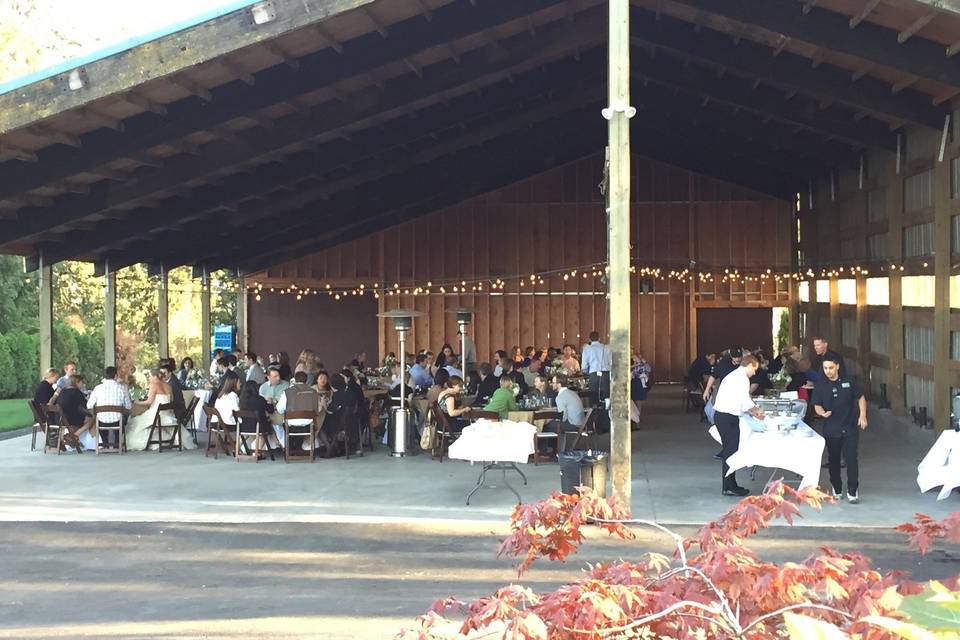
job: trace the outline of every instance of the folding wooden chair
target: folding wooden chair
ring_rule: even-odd
[[[452,432],[448,416],[437,405],[433,411],[434,418],[436,422],[436,433],[434,439],[434,445],[431,451],[431,458],[438,458],[442,464],[444,455],[447,451],[450,443],[456,440],[460,434]]]
[[[533,415],[532,420],[537,429],[534,435],[534,452],[533,456],[535,466],[537,466],[540,458],[539,449],[538,445],[540,440],[559,440],[559,434],[551,431],[544,432],[542,425],[537,423],[559,420],[563,415],[555,410],[543,410],[539,411],[535,411]]]
[[[475,422],[481,419],[486,419],[491,421],[498,422],[501,420],[500,414],[494,411],[476,410],[471,410],[469,413],[469,418],[471,422]]]
[[[62,424],[63,418],[62,411],[59,405],[49,404],[44,408],[46,419],[47,429],[45,435],[44,447],[43,451],[45,455],[51,448],[55,448],[58,455],[64,450],[64,432],[68,427]],[[56,435],[56,445],[52,447],[50,444],[51,435]]]
[[[173,425],[161,425],[161,414],[165,411],[173,412],[175,409],[174,403],[165,403],[159,405],[150,428],[146,445],[148,451],[152,445],[156,444],[158,447],[157,451],[162,452],[165,448],[172,449],[175,447],[182,452],[182,434],[179,420]],[[163,428],[169,428],[174,430],[169,439],[164,439],[163,434]]]
[[[195,409],[199,402],[199,397],[195,395],[194,396],[186,407],[184,414],[179,419],[181,431],[186,430],[191,436],[195,445],[199,446],[197,435],[197,429],[195,417]]]
[[[598,413],[601,409],[589,409],[583,425],[575,432],[561,432],[560,437],[560,451],[567,451],[566,442],[567,437],[576,434],[573,444],[573,449],[577,449],[582,437],[588,438],[590,445],[590,449],[596,450],[596,437],[595,424]]]
[[[222,418],[217,409],[211,406],[203,405],[203,411],[207,418],[208,439],[204,457],[209,457],[211,450],[217,460],[220,448],[227,455],[233,454],[230,447],[231,443],[231,434],[234,430],[234,425],[227,424]]]
[[[314,462],[316,458],[316,449],[317,429],[315,420],[317,413],[316,411],[287,411],[284,416],[284,456],[285,462],[296,461],[307,461]],[[311,446],[309,453],[292,455],[291,451],[290,442],[291,435],[298,437],[302,436],[308,438]],[[297,425],[290,426],[289,420],[309,419],[311,424]],[[300,432],[295,434],[291,434],[291,428],[300,430]],[[304,434],[302,430],[309,430]]]
[[[47,421],[47,417],[41,408],[39,408],[33,400],[27,400],[27,403],[31,410],[34,420],[32,427],[31,451],[36,450],[36,441],[38,432],[43,434],[44,438],[46,438],[48,426]]]
[[[126,450],[125,435],[125,428],[131,411],[121,406],[98,406],[94,408],[94,422],[96,434],[96,447],[95,452],[98,456],[101,453],[118,453],[122,455]],[[104,432],[108,433],[113,432],[118,432],[117,447],[109,447],[103,446],[101,435]],[[120,421],[114,424],[108,423],[105,424],[100,422],[100,413],[116,413],[121,415]]]
[[[250,410],[234,410],[233,414],[236,425],[235,454],[237,462],[244,460],[258,462],[261,456],[260,440],[263,436],[270,459],[274,460],[273,451],[268,439],[268,434],[263,433],[260,428],[259,412]],[[247,436],[254,436],[254,446],[252,452],[246,441]],[[246,452],[243,456],[240,452],[241,448]],[[253,427],[248,426],[252,423]]]
[[[347,406],[341,408],[337,414],[338,424],[338,436],[342,434],[343,438],[345,458],[349,459],[354,448],[358,446],[359,457],[363,457],[363,452],[361,443],[362,437],[362,427],[360,422],[362,415],[351,406]],[[355,436],[355,438],[351,436],[351,431]]]

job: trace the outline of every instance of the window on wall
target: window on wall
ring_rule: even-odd
[[[924,127],[910,132],[905,138],[905,157],[908,162],[913,160],[933,158],[939,148],[941,132],[939,129],[928,128]]]
[[[801,281],[798,285],[798,290],[799,298],[801,302],[810,302],[810,283],[807,281]]]
[[[874,234],[867,237],[867,252],[868,258],[875,259],[883,259],[887,257],[888,243],[888,233],[882,233],[880,234]]]
[[[840,304],[853,305],[857,305],[857,297],[856,280],[852,279],[840,279],[838,282],[838,301]]]
[[[816,280],[816,296],[817,302],[830,303],[830,284],[829,280]]]
[[[929,276],[905,276],[901,279],[902,285],[902,306],[923,307],[934,307],[934,293],[935,277]]]
[[[872,395],[880,398],[882,390],[882,385],[888,384],[889,376],[889,371],[881,367],[873,366],[870,369],[870,387]]]
[[[932,417],[934,408],[933,399],[933,381],[929,379],[907,374],[904,377],[905,405],[907,409],[915,409],[926,408],[928,418]]]
[[[866,279],[866,305],[889,306],[889,279],[886,277],[872,277]]]
[[[869,324],[869,331],[870,335],[869,342],[869,348],[871,352],[884,355],[888,354],[888,324],[885,322],[875,322],[871,321]]]
[[[904,182],[904,211],[909,212],[933,206],[933,170],[928,170],[906,178]]]
[[[887,219],[886,204],[886,188],[879,188],[867,191],[866,204],[866,216],[868,222],[875,222]]]
[[[951,159],[951,198],[955,199],[960,197],[960,157]]]
[[[933,364],[933,330],[927,327],[904,325],[904,355],[905,359],[927,364]]]
[[[951,331],[951,360],[960,361],[960,331]]]
[[[849,318],[841,318],[841,342],[844,346],[856,349],[858,346],[858,333],[856,320]]]
[[[933,222],[921,223],[923,224],[912,225],[904,228],[903,243],[903,248],[904,256],[909,258],[929,256],[933,254]]]

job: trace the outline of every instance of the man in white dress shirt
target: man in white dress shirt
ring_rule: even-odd
[[[714,420],[721,437],[722,448],[720,455],[722,462],[722,495],[740,497],[748,495],[751,491],[738,485],[734,472],[728,475],[729,469],[727,459],[737,451],[739,447],[741,416],[748,414],[759,419],[763,418],[763,412],[753,401],[750,395],[750,378],[755,375],[759,365],[758,359],[752,355],[747,355],[742,358],[740,367],[723,378],[718,389],[714,411]]]
[[[596,403],[602,402],[605,398],[609,397],[610,387],[610,371],[611,361],[609,347],[599,342],[599,333],[594,331],[589,334],[590,343],[583,350],[581,360],[581,371],[589,376],[588,385],[591,395],[596,394],[595,399]]]
[[[87,408],[92,410],[99,406],[118,406],[130,410],[132,406],[132,400],[127,387],[116,381],[117,368],[110,366],[105,368],[102,382],[93,389],[87,401]],[[104,412],[98,415],[101,424],[110,426],[119,424],[123,418],[122,414],[115,412]],[[119,432],[102,431],[99,436],[105,447],[116,446],[109,442],[110,433],[116,433],[115,437],[119,438]]]

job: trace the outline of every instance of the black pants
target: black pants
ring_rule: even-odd
[[[842,493],[841,460],[846,462],[848,493],[855,493],[858,489],[859,484],[858,469],[858,447],[859,433],[856,427],[839,437],[825,437],[828,456],[828,465],[830,482],[836,493]]]
[[[119,431],[98,430],[98,433],[103,446],[108,448],[112,447],[119,446]],[[115,427],[120,424],[117,422],[101,422],[100,427]],[[112,440],[115,444],[111,445]]]
[[[715,423],[720,434],[722,446],[720,454],[722,461],[722,490],[737,488],[739,486],[736,480],[735,472],[728,476],[729,468],[726,460],[738,450],[740,436],[739,417],[731,414],[720,412],[714,412]]]
[[[608,371],[590,373],[588,379],[588,390],[590,393],[590,398],[592,406],[599,406],[604,400],[610,396],[610,372]]]

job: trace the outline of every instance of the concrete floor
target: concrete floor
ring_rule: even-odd
[[[232,523],[269,522],[321,522],[402,523],[436,521],[505,522],[513,506],[512,495],[504,490],[481,490],[468,508],[463,501],[474,482],[479,468],[461,461],[436,462],[426,454],[398,459],[389,457],[384,446],[362,458],[321,460],[313,464],[276,462],[238,463],[229,458],[205,459],[202,452],[135,453],[121,456],[31,454],[28,437],[0,441],[0,464],[5,471],[0,496],[0,521],[143,521]],[[645,411],[642,430],[634,432],[633,515],[673,524],[700,524],[719,515],[732,501],[719,495],[719,463],[710,457],[718,448],[694,415],[679,413],[675,388],[656,388]],[[891,429],[872,428],[863,434],[861,445],[861,504],[829,506],[821,513],[808,513],[800,525],[892,527],[919,511],[940,517],[960,507],[960,495],[937,503],[936,492],[920,494],[916,485],[916,466],[928,448],[933,436],[904,438]],[[513,478],[525,502],[535,500],[560,487],[557,464],[522,467],[530,481],[526,488]],[[759,492],[771,472],[760,470],[754,483],[741,470],[740,483]],[[826,487],[825,469],[821,481]]]

